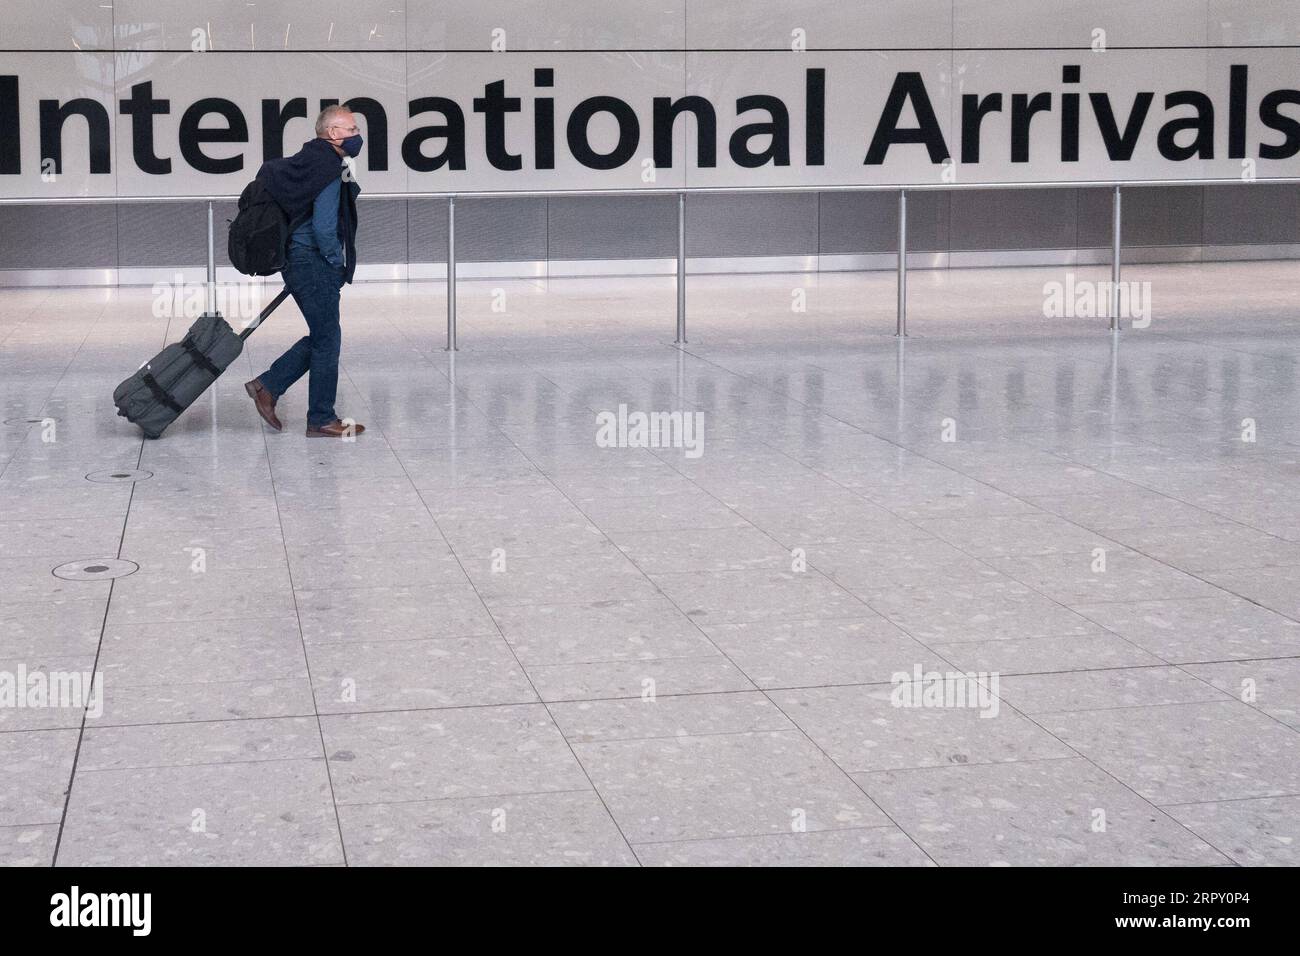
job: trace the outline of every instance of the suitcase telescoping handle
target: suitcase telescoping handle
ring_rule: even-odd
[[[246,339],[290,294],[290,290],[286,285],[278,294],[260,313],[256,320],[250,323],[240,332],[239,337],[241,341]]]

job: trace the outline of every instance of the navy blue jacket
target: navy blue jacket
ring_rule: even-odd
[[[316,138],[305,143],[298,153],[281,159],[267,160],[256,175],[289,216],[291,228],[296,231],[304,224],[310,226],[317,205],[316,200],[326,190],[338,185],[337,220],[335,235],[345,263],[344,282],[352,282],[356,264],[355,241],[357,226],[356,200],[361,188],[354,180],[341,180],[345,165],[332,146],[324,139]],[[324,256],[329,260],[328,250],[317,244]],[[322,231],[328,235],[327,225]]]
[[[315,199],[310,217],[291,234],[291,243],[318,252],[333,268],[344,268],[348,259],[341,235],[342,227],[339,216],[342,178],[334,180],[322,189]]]

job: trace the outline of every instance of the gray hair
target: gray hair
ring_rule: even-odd
[[[315,132],[318,137],[324,136],[329,127],[339,115],[352,112],[348,107],[336,104],[328,106],[320,112],[315,122]]]

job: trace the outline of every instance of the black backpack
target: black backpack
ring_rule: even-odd
[[[276,274],[284,268],[290,235],[297,223],[291,223],[288,215],[259,179],[255,179],[245,187],[238,200],[238,213],[229,226],[228,241],[228,253],[231,264],[241,273],[252,276],[267,276]]]

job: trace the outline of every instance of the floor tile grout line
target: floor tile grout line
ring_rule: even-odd
[[[788,727],[748,728],[735,730],[697,731],[682,733],[651,734],[640,736],[616,737],[598,737],[585,739],[580,736],[567,737],[573,745],[586,747],[599,747],[609,744],[634,744],[655,741],[674,741],[696,739],[713,739],[727,737],[759,737],[792,734],[803,736],[803,732],[792,723]],[[743,693],[754,693],[747,691]]]
[[[661,591],[650,576],[639,567],[634,560],[624,555],[625,559],[629,561],[640,570],[645,579],[675,607],[718,652],[725,659],[753,686],[755,690],[766,698],[768,702],[786,717],[798,730],[805,740],[815,748],[830,765],[835,768],[850,784],[862,793],[864,798],[893,824],[897,826],[896,821],[868,794],[858,785],[856,781],[817,744],[798,723],[790,718],[785,712],[769,695],[756,685],[744,670],[737,665],[730,655],[726,654],[700,626],[698,622],[691,618],[671,596]],[[557,490],[592,523],[594,527],[600,528],[582,508],[578,505],[568,493],[556,485]],[[931,862],[935,862],[919,843],[909,834],[900,827],[899,831],[904,833]],[[608,533],[602,530],[602,535],[612,544],[614,544]],[[521,447],[520,451],[528,455]]]
[[[312,698],[312,704],[326,777],[329,786],[331,805],[333,811],[342,862],[345,868],[349,865],[346,842],[343,834],[327,744],[325,738],[317,701],[315,683],[311,675],[311,663],[306,644],[297,590],[293,586],[293,572],[289,560],[288,545],[284,538],[283,521],[280,510],[279,497],[275,483],[274,465],[270,463],[270,445],[266,425],[258,421],[267,455],[272,497],[275,503],[277,519],[280,530],[280,540],[285,560],[285,570],[289,580],[289,591],[292,598],[308,688]],[[243,365],[252,370],[252,354],[245,353]]]
[[[863,429],[850,423],[837,419],[833,416],[829,416],[834,420],[838,421],[842,424],[852,428],[875,439],[894,445],[907,452],[912,454],[917,455],[923,459],[954,471],[956,473],[968,479],[976,482],[995,491],[1009,496],[1034,509],[1035,507],[1032,502],[1027,501],[1024,496],[1008,492],[1004,492],[992,485],[982,480],[966,474],[946,463],[915,451],[902,444],[901,442],[895,442],[883,436],[877,435],[867,429]],[[1066,604],[1047,594],[1040,589],[1029,583],[1018,579],[1010,574],[1005,574],[1009,579],[1018,581],[1023,586],[1028,588],[1032,591],[1039,594],[1044,598],[1056,604],[1064,609],[1068,612],[1090,621],[1094,624],[1101,627],[1111,633],[1117,638],[1145,653],[1150,653],[1123,635],[1090,618]],[[958,550],[968,554],[968,555],[1001,575],[1006,573],[988,564],[988,561],[979,555],[973,554],[958,545],[954,545],[950,542],[946,542]],[[1178,573],[1187,574],[1192,577],[1195,577],[1211,587],[1218,589],[1230,594],[1234,593],[1225,588],[1223,588],[1195,575],[1191,575],[1187,572],[1168,564],[1165,562],[1158,562]],[[845,486],[840,482],[832,477],[819,472],[824,477],[831,481],[835,484],[856,495],[859,497],[866,498],[854,490]],[[1058,516],[1063,520],[1091,534],[1096,534],[1097,532],[1076,523],[1062,516]],[[926,532],[926,529],[920,527],[916,522],[904,517],[900,515],[895,516],[918,528],[919,531]],[[787,396],[798,404],[804,405],[804,407],[813,410],[810,407],[791,396],[787,392]],[[1240,595],[1236,595],[1243,600],[1247,600],[1254,604],[1263,607],[1263,605],[1258,605],[1258,602],[1253,601]],[[939,654],[934,648],[921,642],[925,646],[933,653]],[[907,633],[915,640],[919,640],[915,634]],[[879,613],[878,609],[871,605],[869,601],[866,603]],[[1155,560],[1148,555],[1144,555],[1151,560]],[[778,448],[777,451],[785,451],[782,449]],[[1158,655],[1151,654],[1154,657],[1158,657]],[[887,615],[881,615],[889,619]],[[1271,610],[1273,609],[1265,608],[1267,610]],[[941,659],[944,659],[940,653]],[[711,362],[711,360],[709,364],[715,364]],[[1104,474],[1106,472],[1098,472]],[[1127,479],[1119,479],[1123,481]],[[1284,617],[1286,615],[1279,615]],[[1278,613],[1275,610],[1274,613]]]
[[[898,630],[904,635],[915,642],[929,653],[933,655],[946,664],[950,667],[955,667],[951,660],[942,653],[934,648],[928,643],[920,638],[915,634],[911,632],[908,628],[879,611],[878,609],[871,605],[871,603],[865,599],[861,598],[860,596],[853,592],[848,590],[844,585],[835,582],[840,589],[846,591],[854,597],[863,602],[869,609],[883,620],[894,626]],[[770,696],[766,694],[766,691],[762,691],[768,698],[769,702],[773,704],[780,711],[793,723],[797,726],[799,726],[802,731],[803,727],[792,717],[777,703]],[[824,756],[834,764],[837,766],[841,766],[837,762],[832,759],[829,754],[824,751],[819,744],[812,740],[811,735],[808,735],[806,729],[804,732],[808,739],[823,752]],[[901,516],[894,516],[900,518],[900,520],[903,520],[917,528],[917,529],[923,533],[926,533],[924,528],[922,528],[915,522],[905,518],[901,518]],[[783,449],[775,446],[770,446],[775,448],[778,453],[786,455],[792,460],[799,461]],[[877,802],[866,792],[865,788],[863,788],[856,782],[858,781],[853,781],[868,799],[871,799],[873,803]],[[828,480],[830,480],[835,484],[847,490],[856,495],[857,493],[843,485],[839,482],[832,478]],[[1077,753],[1074,749],[1067,744],[1055,737],[1055,735],[1049,735],[1054,737],[1057,741],[1059,743],[1067,749]],[[781,542],[769,533],[760,528],[759,530],[776,540],[778,544],[784,547],[788,546]],[[910,839],[913,839],[913,842],[917,844],[918,848],[920,848],[925,852],[923,848],[922,849],[919,842],[909,833],[908,835]],[[824,572],[819,570],[819,572],[826,578],[833,581],[835,579],[830,579],[828,575]],[[725,508],[727,503],[721,501],[721,499],[717,499]],[[1018,712],[1013,705],[1007,704],[1014,711]],[[706,489],[702,489],[707,494],[712,494]],[[881,811],[885,812],[883,807],[880,807]],[[847,772],[841,767],[842,772]],[[800,464],[806,465],[806,463],[800,462]],[[1027,715],[1021,714],[1022,718]],[[684,476],[689,479],[691,476]],[[1080,754],[1078,756],[1082,757],[1084,755]],[[852,780],[851,775],[848,779]],[[893,820],[892,815],[889,819]],[[879,437],[873,435],[871,437]],[[713,498],[717,496],[711,495]],[[865,497],[859,495],[857,497]],[[751,679],[751,683],[753,683],[752,678]],[[961,550],[959,547],[957,550]],[[743,669],[741,672],[744,673]],[[928,852],[926,855],[929,856]],[[746,674],[746,675],[748,679],[748,675]],[[756,525],[753,527],[757,527]],[[937,861],[935,861],[937,865]]]
[[[1090,760],[1088,762],[1093,764],[1100,773],[1104,774],[1111,779],[1113,779],[1121,786],[1128,788],[1128,791],[1132,789],[1127,787],[1127,784],[1123,783],[1122,780],[1118,780],[1118,778],[1114,778],[1112,774],[1110,774],[1100,766],[1096,766],[1096,763]],[[1072,753],[1074,749],[1075,748],[1068,747],[1070,746],[1062,742],[1056,735],[1049,734],[1051,733],[1048,731],[1035,721],[1032,721],[1032,719],[1027,717],[1027,715],[1022,714],[1022,718],[1023,717],[1027,719],[1031,719],[1031,722],[1036,724],[1036,726],[1039,726],[1044,732],[1048,732],[1049,736],[1051,736],[1055,737],[1058,741],[1058,743],[1061,743],[1066,749],[1070,749]],[[1043,597],[1047,598],[1047,600],[1052,601],[1056,604],[1057,604],[1063,607],[1066,607],[1066,610],[1071,610],[1065,605],[1061,605],[1061,602],[1054,600],[1055,599],[1046,595],[1048,594],[1043,594]],[[931,648],[928,648],[928,645],[927,645],[921,642],[923,641],[919,641],[917,642],[923,645],[921,646],[927,646],[927,648],[931,650],[931,653],[935,653],[938,658],[945,659],[941,655]],[[1033,585],[1024,584],[1022,580],[1021,583],[1024,587],[1030,588],[1030,591],[1037,591],[1037,589],[1033,587],[1031,586]],[[1026,503],[1026,505],[1030,505],[1030,507],[1035,507],[1029,502],[1023,502],[1023,499],[1019,498],[1013,494],[1014,495],[1009,497],[1011,497],[1021,499],[1022,503]],[[1127,641],[1127,639],[1121,635],[1117,635],[1121,640],[1125,640],[1126,642],[1131,644],[1131,641]],[[1083,754],[1079,754],[1079,758],[1084,758],[1084,760],[1088,760],[1088,758]],[[971,479],[974,480],[978,481],[980,482],[978,483],[987,485],[987,483],[982,483],[984,482],[977,479]],[[1137,794],[1139,793],[1134,792],[1134,795],[1140,799],[1141,799],[1140,795]],[[1096,533],[1091,531],[1091,529],[1087,529],[1085,530],[1089,533]],[[858,493],[853,492],[853,489],[845,489],[856,494]],[[919,528],[919,525],[917,525],[918,529],[920,529],[920,531],[924,531],[924,529],[923,528]],[[975,558],[979,560],[978,555],[972,555],[972,557],[977,557]],[[866,795],[866,793],[865,794],[868,800],[870,800],[870,795]],[[909,523],[913,523],[915,526],[915,523],[910,521],[909,519],[903,519],[905,520],[909,520]],[[1222,855],[1228,858],[1231,862],[1231,857],[1227,857],[1227,855]],[[845,486],[838,482],[837,480],[835,484],[841,484],[841,486]],[[914,638],[912,639],[915,640],[915,636],[913,635],[908,635]],[[741,674],[744,674],[744,670],[740,670]],[[560,492],[564,493],[563,490],[564,489],[560,489],[559,488]],[[575,502],[572,502],[572,498],[568,498],[571,499],[571,503],[575,503],[575,506],[577,506]],[[565,497],[569,497],[568,494],[565,494]],[[877,437],[879,438],[881,436],[871,436],[873,437]],[[969,478],[970,480],[970,476],[966,476],[968,480]],[[1109,630],[1109,628],[1104,628],[1104,630]],[[732,662],[734,667],[736,662]],[[881,812],[884,812],[883,808],[881,808]],[[1014,705],[1011,709],[1015,710]],[[964,549],[958,548],[958,550],[962,550]],[[993,568],[993,570],[997,570],[997,568]],[[866,606],[870,607],[870,603]],[[871,610],[875,610],[873,606]],[[797,725],[798,726],[797,722],[793,722]],[[780,449],[776,450],[782,451],[784,451]],[[836,480],[830,479],[834,482]],[[986,562],[981,562],[986,564],[988,563]],[[858,597],[855,594],[854,595],[854,597]],[[780,710],[779,706],[776,708]],[[863,429],[859,429],[860,432]],[[866,433],[870,434],[870,431]],[[852,591],[848,593],[852,594]],[[885,615],[881,615],[882,618]],[[786,717],[789,717],[788,713]],[[876,801],[872,801],[873,804]],[[943,467],[947,467],[949,466],[945,466]],[[689,480],[689,476],[685,476],[688,477]],[[1136,649],[1136,645],[1134,645],[1135,647]],[[775,707],[775,703],[774,701],[774,705]],[[761,384],[761,382],[758,383]],[[757,525],[754,526],[757,527]],[[1177,570],[1177,568],[1174,569]],[[1015,580],[1014,577],[1013,580]],[[653,581],[650,582],[653,583]],[[836,586],[839,587],[839,585]],[[671,598],[668,599],[671,600]],[[858,599],[861,600],[861,598]],[[1082,617],[1082,615],[1079,616]],[[944,463],[939,463],[942,464]],[[962,472],[957,472],[960,473]],[[858,496],[861,497],[863,496]],[[766,533],[768,532],[763,532]],[[1097,622],[1092,622],[1095,623]],[[697,626],[698,628],[698,623]],[[752,683],[754,682],[749,682]]]
[[[790,719],[788,714],[784,714],[784,712],[762,689],[757,687],[753,680],[747,675],[743,669],[736,665],[735,661],[720,648],[716,644],[708,634],[703,631],[698,622],[685,613],[683,609],[670,596],[663,592],[654,582],[650,575],[640,568],[635,561],[626,555],[623,557],[639,569],[645,578],[657,592],[661,593],[668,602],[678,609],[678,610],[695,628],[718,652],[727,661],[753,686],[756,691],[764,696],[772,706],[773,706],[787,718],[799,731],[810,744],[819,751],[826,760],[842,774],[843,774],[850,784],[863,793],[864,798],[866,799],[894,824],[893,818],[888,814],[867,794],[862,789],[838,764],[829,757],[821,747],[809,738],[804,730],[794,721]],[[574,500],[572,496],[555,482],[548,473],[547,478],[560,494],[564,496],[570,503],[575,508],[592,524],[592,526],[597,528],[611,545],[617,546],[610,537],[609,533],[599,528],[598,524],[592,520],[585,510]],[[929,858],[929,854],[908,834],[900,828],[900,832],[904,832],[907,837],[917,846],[917,848]],[[532,456],[516,442],[514,442],[516,448],[532,461]],[[757,528],[748,519],[744,519],[749,526]],[[768,534],[764,530],[758,529],[761,533]],[[671,469],[671,462],[666,462]],[[684,352],[679,346],[679,352]],[[856,596],[850,595],[852,597],[857,600]],[[689,476],[683,476],[690,480]]]
[[[1221,697],[1196,700],[1172,701],[1162,701],[1137,704],[1124,704],[1101,707],[1069,708],[1046,710],[1035,710],[1031,713],[1025,712],[1025,716],[1051,717],[1061,715],[1113,713],[1151,708],[1199,707],[1210,706],[1220,707],[1229,705],[1245,707],[1289,730],[1300,733],[1300,728],[1285,723],[1272,716],[1207,683],[1200,681],[1207,687],[1218,692]],[[1006,698],[1000,697],[1003,702],[1010,705]]]
[[[492,620],[502,644],[513,659],[537,700],[545,710],[552,727],[564,743],[570,754],[601,802],[607,816],[634,860],[639,861],[621,826],[610,809],[604,796],[595,785],[588,770],[576,753],[555,718],[550,708],[543,699],[527,670],[519,660],[515,650],[506,637],[499,622],[482,596],[460,557],[452,546],[436,516],[428,505],[403,463],[402,467],[414,491],[425,508],[443,540],[444,545],[455,559],[464,577],[474,591],[484,611]],[[456,388],[451,376],[444,376],[452,389]],[[454,356],[450,356],[450,361],[454,362]],[[383,429],[379,428],[380,433],[384,434]]]
[[[58,820],[51,820],[43,822],[13,823],[0,824],[0,831],[39,828],[56,828],[60,825]]]
[[[1258,528],[1230,515],[1209,510],[1200,505],[1176,496],[1165,490],[1140,483],[1130,478],[1108,472],[1087,463],[1069,457],[1059,452],[1050,450],[1046,453],[1067,463],[1086,468],[1115,479],[1134,485],[1135,489],[1201,512],[1209,519],[1205,524],[1224,524],[1266,535],[1282,542],[1293,543],[1264,529]],[[1125,529],[1115,528],[1108,533],[1145,530],[1144,525],[1135,525]],[[1063,520],[1069,521],[1096,534],[1101,533],[1065,516],[1056,515]],[[1198,527],[1197,525],[1176,524],[1161,526],[1165,528]],[[1021,500],[1035,497],[1061,497],[1049,495],[1026,495]],[[1027,504],[1034,504],[1026,500]]]
[[[478,792],[453,796],[435,796],[406,798],[394,800],[373,800],[350,802],[345,802],[339,805],[346,808],[448,803],[470,800],[494,800],[498,798],[543,797],[562,795],[589,794],[596,796],[594,788],[560,788],[551,790],[539,790],[492,792]]]
[[[892,444],[912,454],[930,461],[956,473],[961,474],[969,480],[976,481],[987,485],[987,482],[970,475],[965,475],[953,465],[938,459],[931,459],[926,455],[924,450],[919,450],[906,443],[902,440],[895,441],[886,437],[877,435],[860,425],[849,422],[839,419],[829,411],[810,406],[803,402],[787,391],[779,393],[786,396],[790,400],[802,405],[809,410],[814,412],[820,415],[824,415],[836,421],[840,424],[858,431],[885,443]],[[1028,443],[1021,439],[1016,439],[1018,444],[1022,444],[1028,449],[1039,451],[1041,453],[1054,457],[1061,457],[1072,463],[1107,476],[1133,485],[1137,488],[1150,491],[1172,499],[1167,493],[1161,492],[1156,489],[1150,489],[1132,480],[1121,475],[1115,475],[1089,465],[1085,462],[1079,462],[1071,459],[1050,448],[1045,449]],[[1030,497],[1002,491],[994,486],[994,490],[1023,500],[1024,497]],[[1206,511],[1205,513],[1213,516],[1225,521],[1232,520],[1226,516],[1219,515],[1218,513]],[[1200,510],[1205,510],[1196,505],[1185,502],[1179,502]],[[751,376],[748,376],[749,380],[753,381],[757,384],[763,384]],[[721,370],[726,371],[730,371],[721,366]],[[1156,445],[1149,446],[1155,448],[1160,447]],[[831,477],[822,473],[824,477]],[[742,373],[729,373],[739,375]],[[1026,502],[1032,506],[1031,502]],[[1093,533],[1097,533],[1094,529]]]
[[[1242,600],[1255,605],[1296,623],[1300,623],[1300,619],[1271,608],[1252,598],[1234,591],[1227,587],[1209,580],[1201,575],[1205,573],[1218,573],[1216,572],[1195,572],[1185,569],[1177,567],[1169,562],[1154,556],[1144,551],[1137,547],[1119,544],[1121,547],[1141,556],[1179,574],[1189,577],[1202,582],[1206,585],[1234,596]],[[1091,533],[1096,533],[1091,531],[1085,527],[1067,518],[1061,519]],[[1080,613],[1070,606],[1058,601],[1063,606],[1077,614]],[[1020,581],[1024,586],[1034,588],[1029,582]],[[1050,599],[1055,600],[1048,595],[1044,592],[1044,596]],[[1082,603],[1103,603],[1101,602],[1079,602]],[[1206,595],[1207,598],[1211,597],[1215,597],[1215,595]],[[1017,580],[1013,575],[1007,574],[1015,580]],[[1121,634],[1116,636],[1124,637]],[[1024,503],[1031,504],[1029,501]]]
[[[1248,702],[1227,691],[1217,687],[1208,680],[1187,670],[1185,666],[1171,665],[1177,670],[1198,681],[1208,687],[1218,691],[1231,701],[1247,707],[1264,717],[1300,735],[1300,723],[1292,724],[1261,706],[1258,701],[1254,702]]]
[[[1150,802],[1145,800],[1145,799],[1126,783],[1113,775],[1102,767],[1098,765],[1084,754],[1079,752],[1074,748],[1058,737],[1057,735],[1053,734],[1039,723],[1040,722],[1036,721],[1030,716],[1019,711],[1014,705],[1008,704],[1012,711],[1018,713],[1022,718],[1027,720],[1034,724],[1034,725],[1039,727],[1042,731],[1046,733],[1051,737],[1056,740],[1059,744],[1072,752],[1077,754],[1081,758],[1086,760],[1095,767],[1098,771],[1114,781],[1118,785],[1127,789],[1138,799],[1143,800],[1148,803],[1154,807],[1154,804],[1150,804]],[[1217,846],[1213,848],[1227,859],[1234,862],[1232,857],[1218,848]],[[920,643],[933,653],[938,653],[933,651],[933,649],[926,645],[922,642],[918,642]],[[1177,821],[1173,821],[1184,828],[1182,829],[1187,829],[1190,834],[1191,830],[1187,828]],[[1046,595],[1042,595],[1047,599],[1059,604],[1061,602],[1055,602],[1053,599]],[[1198,839],[1202,839],[1207,845],[1211,845],[1208,841],[1204,841],[1203,838],[1200,838],[1199,835],[1193,834],[1195,837],[1196,835]],[[1018,498],[1018,496],[1013,495],[1010,497],[1014,497],[1026,504],[1030,504],[1027,502],[1023,502],[1023,499]],[[1032,590],[1038,590],[1029,585],[1025,584],[1024,586],[1028,587]],[[904,518],[903,520],[907,521],[915,526],[915,522],[912,522],[908,519]],[[793,720],[793,718],[790,718],[788,714],[786,716],[794,722],[798,727],[798,722]],[[832,480],[836,484],[844,487],[840,482]],[[1068,611],[1070,609],[1063,604],[1059,606],[1065,607]],[[863,793],[865,794],[870,798],[869,794],[867,794],[864,788]],[[938,656],[946,661],[946,658],[943,658],[942,655],[936,655]],[[872,437],[881,438],[881,436],[872,435]],[[1127,640],[1120,635],[1117,635],[1123,640]],[[914,640],[916,639],[915,635],[910,635]],[[897,447],[904,448],[900,443]],[[773,700],[774,705],[781,709],[778,704],[777,706]],[[870,435],[873,433],[867,432],[865,433]],[[980,482],[982,484],[986,484],[988,483]],[[895,443],[891,442],[891,444],[899,444]],[[1170,816],[1169,819],[1174,820]],[[951,662],[948,662],[951,667]],[[853,489],[846,489],[851,491]],[[923,531],[925,529],[918,529]],[[1164,815],[1168,817],[1167,813]],[[880,809],[884,812],[883,808]],[[848,424],[847,422],[842,424]],[[969,478],[971,476],[965,476]],[[919,842],[917,846],[920,846]],[[864,431],[866,430],[858,429]],[[987,487],[992,487],[991,485]],[[997,488],[993,490],[998,490]],[[963,550],[959,548],[958,550]],[[1020,582],[1023,584],[1025,582]],[[1131,641],[1127,643],[1132,643]],[[927,856],[929,855],[927,852]],[[888,439],[881,439],[884,440]],[[981,562],[984,563],[988,562]],[[973,479],[978,480],[979,479]],[[875,610],[875,608],[872,609]],[[921,456],[924,457],[926,456]],[[828,758],[829,760],[829,755]],[[891,819],[892,821],[892,816]]]
[[[1153,808],[1163,817],[1171,821],[1177,826],[1216,851],[1233,865],[1237,867],[1241,865],[1232,854],[1196,831],[1164,810],[1163,806],[1144,796],[1133,786],[1100,764],[1087,754],[1081,755],[1100,772],[1116,782],[1120,786],[1129,791],[1138,799],[1143,801]],[[1033,720],[1032,716],[1026,719]]]
[[[1163,810],[1159,804],[1141,794],[1135,787],[1104,766],[1091,756],[1069,744],[1058,735],[1045,726],[1034,715],[1023,712],[1013,704],[1007,704],[1017,713],[1079,756],[1099,772],[1120,787],[1128,791],[1137,799],[1151,807],[1163,817],[1171,821],[1175,825],[1210,847],[1234,865],[1240,865],[1232,855],[1193,830],[1188,826]],[[1222,702],[1214,701],[1215,704],[1232,702],[1228,701]]]
[[[834,827],[798,832],[768,831],[738,834],[726,834],[718,836],[695,837],[667,840],[646,840],[633,843],[633,847],[664,847],[688,844],[708,844],[721,843],[732,840],[750,840],[775,839],[793,836],[804,837],[818,834],[825,835],[874,831],[898,831],[898,825],[890,823],[865,826],[854,826]]]
[[[1217,601],[1223,601],[1222,595],[1201,595],[1199,596],[1162,597],[1146,597],[1123,600],[1090,600],[1071,605],[1070,609],[1082,614],[1081,609],[1090,609],[1098,607],[1123,607],[1140,604],[1166,604],[1170,603],[1187,604],[1195,604],[1200,602]],[[1262,609],[1286,620],[1286,616],[1270,608],[1265,607]],[[1229,592],[1229,596],[1260,607],[1257,602],[1249,601]]]
[[[1265,800],[1286,800],[1300,798],[1300,791],[1295,792],[1256,796],[1226,798],[1214,800],[1206,800],[1170,803],[1160,805],[1165,808],[1192,807],[1221,804],[1244,803]]]
[[[86,731],[86,722],[90,703],[88,700],[83,711],[66,788],[53,852],[50,864],[51,868],[57,867],[59,853],[61,849],[82,748]],[[105,602],[104,613],[100,628],[100,635],[91,674],[97,674],[99,657],[102,650],[104,634],[107,624],[114,581],[110,580],[109,594]],[[100,695],[104,693],[101,679],[100,684]]]
[[[877,800],[873,797],[859,781],[854,778],[853,773],[833,758],[819,742],[813,739],[811,734],[768,694],[764,693],[770,704],[786,717],[803,735],[806,740],[855,788],[901,833],[935,866],[941,866],[915,835],[906,828]]]
[[[183,763],[137,764],[84,768],[81,772],[85,774],[106,774],[155,770],[182,770],[194,768],[233,767],[245,767],[266,764],[313,763],[324,762],[324,756],[303,756],[274,756],[261,759],[191,761]]]
[[[1015,766],[1045,763],[1082,762],[1093,764],[1085,756],[1076,752],[1054,756],[1027,757],[1001,760],[984,760],[962,763],[938,763],[910,766],[899,766],[876,769],[857,769],[849,772],[860,775],[907,774],[917,774],[944,771],[961,771],[967,768],[981,767],[988,768],[992,767]]]
[[[74,752],[53,852],[50,863],[51,868],[57,867],[64,835],[83,744],[85,740],[90,703],[88,699],[83,712]],[[101,699],[105,693],[102,677],[99,673],[99,663],[103,650],[105,637],[117,578],[112,578],[109,583],[92,670],[92,681],[98,681]],[[116,553],[116,557],[120,559],[129,521],[131,504],[135,496],[135,482],[131,482]],[[83,346],[110,307],[107,303],[90,327],[60,379],[70,370]],[[136,464],[137,470],[143,458],[146,439],[141,436]],[[170,316],[163,330],[164,343],[172,325]]]
[[[97,731],[146,727],[175,727],[208,724],[268,722],[312,718],[341,718],[408,713],[436,713],[444,711],[530,706],[633,702],[642,699],[640,695],[631,694],[622,696],[554,697],[513,701],[501,700],[479,703],[453,703],[414,707],[362,708],[295,713],[107,723],[99,722],[89,729]],[[750,688],[677,692],[658,695],[659,699],[666,700],[804,691],[882,688],[893,686],[890,680],[808,684],[772,684]],[[1210,704],[1243,703],[1230,694],[1210,684],[1205,685],[1222,695],[1220,699],[1210,698],[1196,700],[1064,709],[1031,712],[1038,715],[1081,714],[1155,707],[1193,706]],[[1013,673],[1000,672],[1002,678],[1027,678],[1076,675],[1099,675],[1132,670],[1177,670],[1178,666],[1161,663],[1064,671]],[[49,732],[78,729],[74,726],[0,729],[0,735]],[[714,655],[706,658],[673,658],[626,662],[654,664],[664,660],[714,660]],[[1017,706],[1006,697],[999,695],[999,700],[1011,707]],[[1300,730],[1282,722],[1287,729]],[[300,677],[281,680],[306,680]],[[575,666],[561,664],[544,666]],[[1272,716],[1262,711],[1261,716]]]
[[[106,310],[106,305],[91,323],[59,377],[49,391],[45,399],[37,408],[37,413],[47,406],[71,367]],[[6,343],[17,330],[28,323],[45,305],[54,296],[54,290],[47,290],[37,304],[33,305],[27,314],[7,331],[2,341]],[[23,430],[23,441],[14,443],[13,451],[0,465],[0,478],[2,478],[25,444],[30,433],[35,427],[35,423],[29,423]]]

